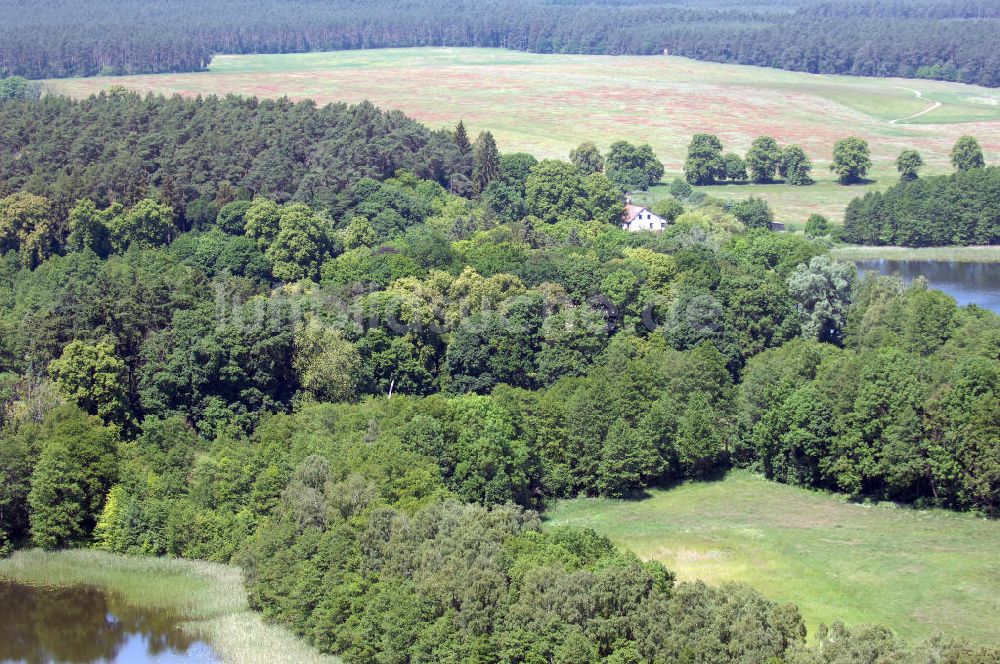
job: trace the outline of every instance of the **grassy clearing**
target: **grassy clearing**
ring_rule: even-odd
[[[845,186],[838,183],[836,179],[823,172],[814,173],[815,184],[803,187],[780,184],[729,184],[695,187],[698,191],[723,200],[737,200],[751,196],[763,197],[775,211],[777,221],[785,222],[789,227],[802,226],[811,213],[822,214],[834,223],[842,223],[843,213],[850,201],[868,191],[880,191],[897,182],[897,178],[887,173],[879,174],[870,184]],[[665,184],[652,187],[649,191],[634,196],[638,203],[649,205],[658,200],[669,196],[669,186]],[[669,173],[664,179],[669,180],[683,175],[679,173]]]
[[[0,577],[27,584],[48,586],[89,585],[123,598],[131,604],[168,611],[182,618],[181,628],[192,636],[206,641],[225,662],[270,664],[278,652],[289,661],[320,664],[339,664],[340,659],[321,655],[284,629],[263,623],[259,615],[249,609],[240,572],[236,567],[198,561],[122,556],[92,550],[74,550],[48,553],[37,550],[18,551],[10,559],[0,560]]]
[[[917,248],[892,246],[851,246],[835,247],[831,252],[832,257],[842,260],[864,260],[881,259],[903,261],[942,261],[976,263],[1000,263],[1000,246],[934,247],[921,247]]]
[[[661,560],[684,580],[701,579],[711,583],[743,580],[775,600],[796,602],[813,634],[818,623],[840,619],[850,623],[874,622],[888,625],[906,638],[926,638],[938,632],[979,642],[1000,642],[1000,566],[996,565],[1000,542],[1000,523],[943,511],[853,504],[840,497],[773,483],[750,474],[737,472],[718,482],[689,483],[670,490],[654,491],[646,500],[579,499],[561,502],[549,512],[547,524],[591,527],[646,559]]]
[[[927,163],[926,174],[949,172],[948,153],[956,138],[964,133],[978,136],[990,161],[1000,157],[1000,90],[935,81],[815,75],[755,67],[702,62],[675,57],[544,55],[494,49],[420,48],[275,55],[216,56],[208,72],[53,80],[44,82],[45,90],[82,96],[116,84],[143,91],[189,94],[235,94],[353,102],[369,99],[380,106],[399,109],[432,126],[452,126],[462,117],[472,133],[489,128],[504,151],[524,150],[540,156],[563,157],[578,143],[591,139],[604,148],[618,138],[650,143],[664,161],[669,178],[680,172],[689,136],[698,132],[718,133],[727,150],[745,151],[755,136],[766,133],[785,143],[801,144],[814,161],[818,185],[803,188],[780,185],[706,188],[712,195],[741,197],[752,194],[767,198],[782,221],[801,222],[812,212],[820,212],[839,222],[845,204],[869,187],[841,187],[829,177],[828,164],[834,141],[853,134],[869,140],[873,151],[875,188],[887,186],[896,180],[893,160],[903,148],[919,148]],[[937,101],[943,105],[916,119],[889,124],[930,107]]]

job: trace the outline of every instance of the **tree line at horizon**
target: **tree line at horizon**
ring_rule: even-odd
[[[756,65],[817,73],[934,78],[990,86],[1000,86],[1000,57],[993,45],[1000,18],[992,3],[933,0],[911,7],[905,4],[873,2],[846,3],[804,2],[779,9],[761,2],[732,7],[688,6],[654,0],[608,3],[579,0],[550,3],[534,0],[469,4],[463,0],[425,0],[417,4],[388,0],[364,3],[311,0],[278,3],[181,1],[163,5],[138,1],[93,3],[66,0],[37,7],[7,0],[0,4],[5,20],[0,26],[0,76],[18,75],[33,78],[195,71],[204,69],[217,53],[284,53],[329,50],[418,46],[500,47],[543,53],[626,54],[658,55],[664,52],[704,60]]]
[[[471,140],[463,127],[437,132],[371,106],[156,97],[117,92],[77,102],[59,99],[0,101],[0,225],[0,546],[5,553],[18,546],[96,546],[120,553],[179,556],[241,564],[254,607],[349,662],[412,661],[757,661],[834,664],[858,651],[913,662],[989,661],[997,651],[944,640],[907,644],[884,628],[830,626],[809,646],[797,608],[769,601],[748,587],[678,583],[662,565],[643,562],[587,529],[540,529],[537,511],[557,498],[581,495],[625,497],[647,488],[745,466],[781,482],[843,492],[859,499],[892,500],[995,514],[999,504],[1000,317],[925,287],[879,276],[859,281],[852,266],[829,260],[825,241],[771,232],[752,214],[712,199],[673,198],[673,222],[664,233],[630,233],[619,228],[623,190],[663,176],[652,150],[620,141],[602,156],[585,143],[565,161],[499,152],[488,131]]]

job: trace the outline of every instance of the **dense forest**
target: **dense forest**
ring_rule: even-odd
[[[828,239],[780,233],[743,221],[745,209],[679,189],[666,204],[672,224],[663,233],[629,233],[619,228],[625,189],[663,175],[649,147],[617,142],[606,157],[585,143],[566,161],[499,153],[488,131],[470,140],[462,126],[438,133],[375,107],[145,96],[116,91],[78,102],[54,97],[0,101],[0,552],[23,546],[95,546],[117,552],[207,559],[241,564],[254,607],[349,662],[853,662],[860,651],[889,662],[995,662],[997,651],[940,640],[910,645],[881,627],[824,627],[809,647],[797,608],[767,600],[750,587],[677,583],[669,569],[639,560],[588,529],[541,527],[538,513],[554,498],[582,495],[626,497],[651,487],[747,467],[779,481],[871,498],[996,514],[1000,497],[1000,317],[925,287],[883,277],[858,278],[852,266],[830,260]]]
[[[1000,244],[1000,167],[990,166],[958,170],[950,175],[914,179],[902,182],[883,192],[874,192],[852,201],[845,212],[844,239],[858,244],[920,246]]]
[[[190,101],[139,96],[116,91],[77,103],[57,96],[0,103],[0,196],[24,189],[47,197],[61,218],[77,200],[85,197],[102,206],[115,202],[131,206],[153,189],[178,214],[181,231],[207,217],[213,221],[215,200],[226,202],[236,196],[236,186],[246,195],[264,194],[280,202],[303,199],[340,211],[347,185],[366,177],[384,179],[401,169],[464,193],[471,191],[471,155],[462,155],[447,132],[433,132],[396,112],[383,112],[368,104],[318,106],[314,104],[226,97]]]
[[[394,0],[297,0],[285,2],[175,0],[158,3],[130,0],[94,3],[81,0],[58,0],[40,5],[0,0],[0,76],[18,75],[33,78],[203,70],[215,53],[272,53],[410,46],[464,46],[501,47],[545,53],[627,54],[656,55],[664,52],[712,61],[757,65],[817,73],[936,78],[992,86],[1000,86],[1000,58],[994,40],[1000,29],[1000,9],[990,0],[899,2],[872,0],[857,2],[799,2],[777,7],[772,3],[701,3],[660,0],[563,0],[555,3],[543,0],[427,0],[417,3]]]

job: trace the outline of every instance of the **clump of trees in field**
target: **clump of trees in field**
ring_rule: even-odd
[[[622,183],[660,176],[647,149],[618,143],[603,160],[594,146],[581,145],[567,162],[499,152],[490,133],[431,132],[400,115],[370,107],[151,97],[114,93],[76,102],[56,98],[0,101],[0,181],[7,183],[0,208],[0,548],[93,546],[128,554],[181,556],[242,564],[253,605],[319,647],[353,661],[517,661],[528,653],[541,661],[830,661],[855,647],[901,661],[953,661],[996,654],[956,644],[906,645],[885,630],[831,627],[809,648],[799,612],[745,587],[677,583],[662,565],[642,562],[588,529],[540,528],[537,512],[553,499],[581,495],[628,497],[650,487],[746,466],[779,481],[866,497],[995,514],[1000,505],[997,410],[1000,405],[1000,318],[916,283],[869,277],[860,283],[852,266],[830,260],[824,243],[766,230],[767,206],[669,200],[657,209],[674,221],[660,234],[622,231]],[[993,177],[992,169],[971,167],[954,179]]]
[[[923,159],[914,151],[904,151],[897,161],[901,182],[883,192],[871,192],[851,202],[845,214],[843,239],[855,243],[873,245],[931,246],[1000,244],[1000,168],[985,165],[982,151],[976,139],[966,135],[957,141],[952,151],[952,162],[956,169],[953,175],[919,178],[917,173]]]
[[[988,167],[961,171],[951,175],[922,178],[900,183],[882,192],[872,192],[851,202],[845,214],[843,239],[860,244],[919,246],[1000,244],[1000,168]]]
[[[606,158],[592,142],[585,142],[570,152],[570,160],[584,177],[603,172],[607,175],[608,179],[623,192],[645,191],[659,182],[664,173],[663,165],[648,144],[636,146],[626,141],[620,140],[611,144]]]
[[[712,134],[695,134],[689,144],[684,166],[684,174],[687,182],[694,185],[707,185],[724,182],[744,182],[749,180],[759,184],[773,183],[779,175],[789,185],[808,185],[813,183],[810,175],[812,166],[811,161],[800,146],[792,145],[783,148],[771,136],[762,136],[755,138],[743,159],[736,153],[723,153],[723,146],[718,137]]]

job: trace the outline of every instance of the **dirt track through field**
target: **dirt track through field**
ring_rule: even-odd
[[[906,117],[890,120],[889,123],[893,125],[908,120],[914,119],[937,109],[942,106],[942,102],[938,101],[934,101],[931,106],[915,114]],[[918,99],[924,99],[921,91],[903,87],[895,86],[898,89],[905,90],[914,93]]]

